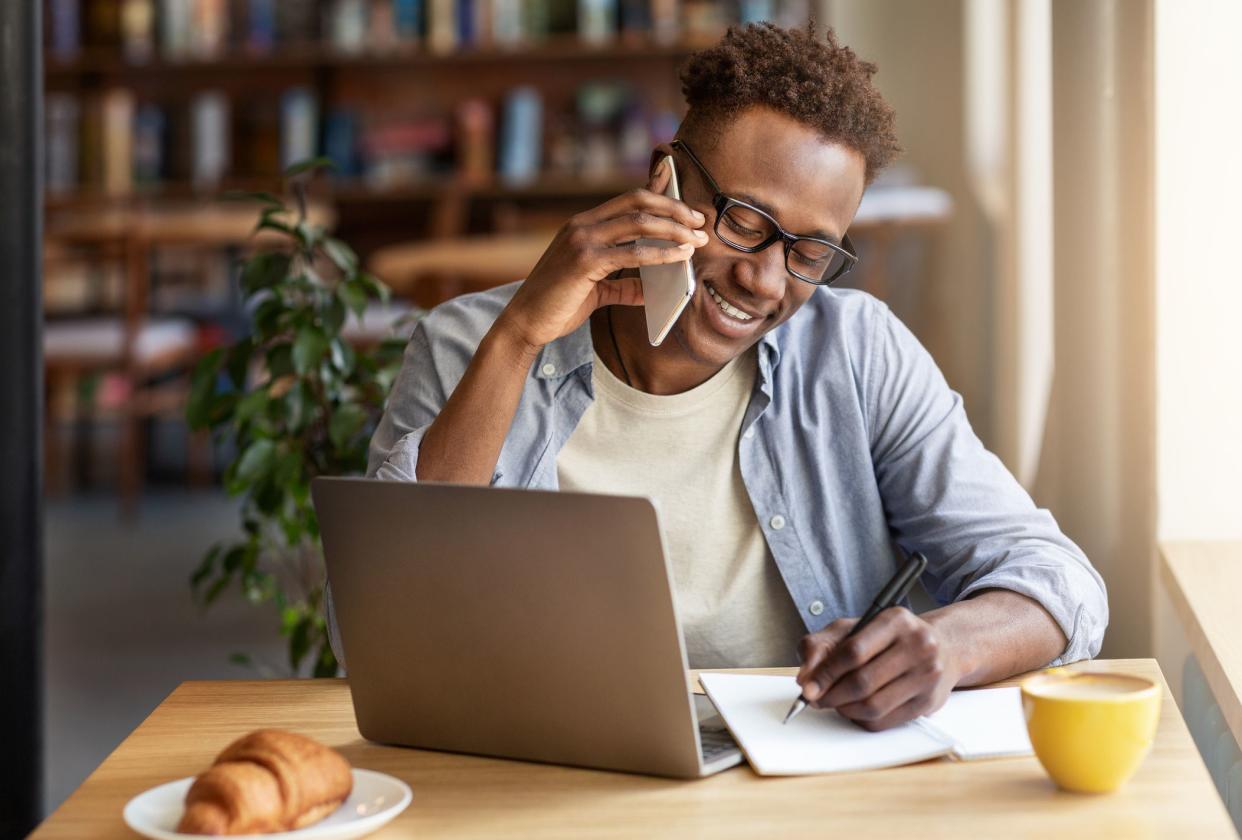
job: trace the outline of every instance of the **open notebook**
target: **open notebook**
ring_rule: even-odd
[[[808,709],[785,726],[781,722],[800,690],[793,677],[702,673],[699,680],[755,771],[762,775],[789,775],[866,770],[911,763],[946,755],[962,759],[1030,755],[1032,750],[1024,722],[1019,691],[1016,687],[953,692],[943,708],[935,713],[899,727],[875,733],[865,730],[834,712]]]

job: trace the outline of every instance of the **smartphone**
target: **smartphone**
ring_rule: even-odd
[[[642,286],[649,341],[652,346],[659,346],[667,335],[695,292],[694,272],[689,258],[683,261],[665,264],[639,266],[639,272]],[[664,195],[681,201],[678,177],[672,156],[663,158],[671,173]],[[679,244],[667,240],[642,238],[638,240],[641,245],[674,248]]]

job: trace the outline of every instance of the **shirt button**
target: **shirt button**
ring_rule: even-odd
[[[818,616],[822,614],[824,610],[824,604],[819,600],[815,600],[808,607],[809,612],[814,616]]]
[[[747,439],[752,439],[755,435],[755,431],[753,426],[744,431],[743,437]]]
[[[541,369],[542,373],[546,376],[553,376],[556,372],[556,368],[554,364],[550,363],[545,363]]]
[[[781,515],[778,514],[771,517],[769,521],[770,527],[774,530],[780,530],[784,528],[786,524],[785,518]]]

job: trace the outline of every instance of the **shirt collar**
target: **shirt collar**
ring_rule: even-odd
[[[535,369],[535,376],[539,379],[554,379],[567,376],[582,367],[593,363],[593,349],[589,318],[576,330],[545,345],[539,356]],[[771,381],[773,372],[779,363],[781,354],[779,338],[783,335],[785,324],[761,337],[759,344],[758,362],[761,388]]]

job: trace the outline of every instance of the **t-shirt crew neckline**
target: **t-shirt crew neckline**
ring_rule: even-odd
[[[608,397],[618,401],[637,411],[651,414],[668,415],[688,413],[696,410],[727,386],[749,365],[757,368],[757,354],[752,346],[728,363],[719,371],[703,383],[682,393],[669,395],[655,395],[632,387],[617,377],[605,364],[597,352],[593,351],[593,384]]]

